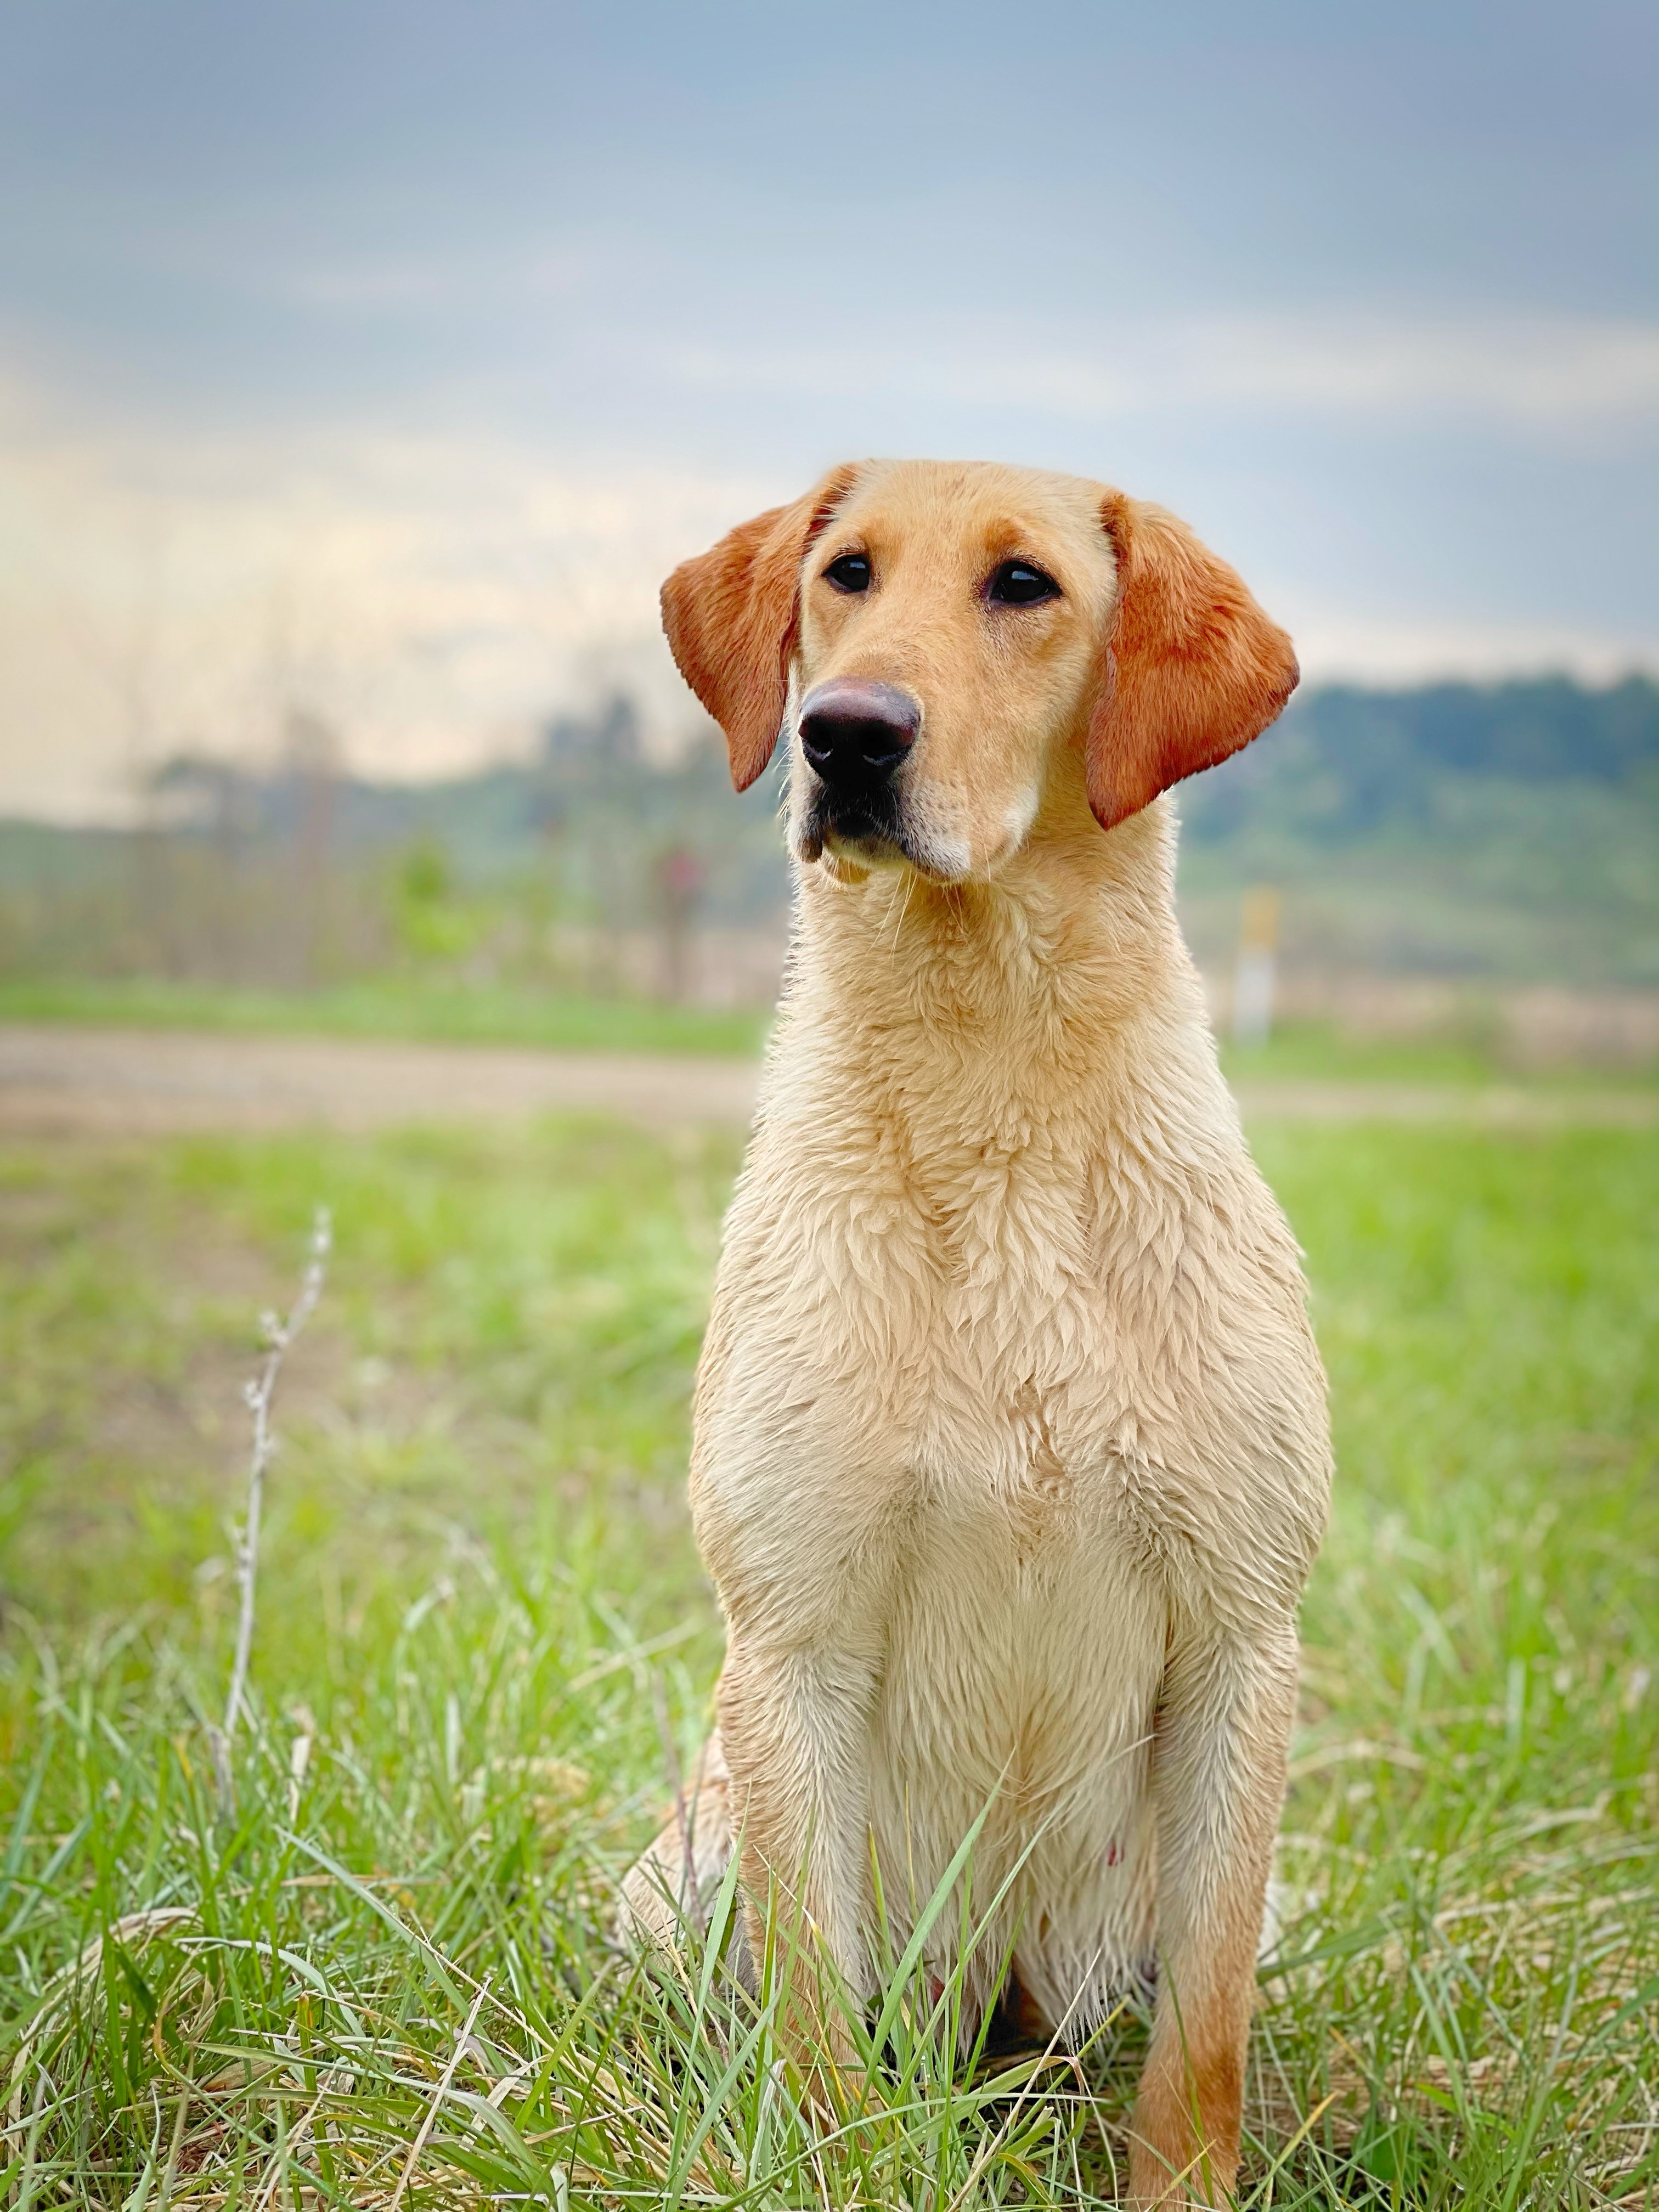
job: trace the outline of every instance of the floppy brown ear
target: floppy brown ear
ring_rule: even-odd
[[[682,675],[726,737],[733,783],[740,792],[761,775],[771,756],[786,708],[788,671],[799,623],[799,572],[805,553],[857,478],[858,465],[846,464],[828,474],[812,491],[787,507],[775,508],[737,526],[713,548],[677,567],[661,590],[664,629]]]
[[[1289,636],[1267,617],[1235,571],[1209,551],[1187,526],[1159,508],[1111,491],[1103,503],[1103,520],[1118,558],[1118,595],[1108,641],[1101,692],[1087,735],[1086,769],[1089,804],[1103,827],[1109,829],[1142,808],[1170,785],[1221,761],[1259,735],[1280,713],[1299,678]]]

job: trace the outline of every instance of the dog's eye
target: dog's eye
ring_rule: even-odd
[[[986,596],[993,602],[1026,607],[1060,595],[1060,587],[1053,578],[1031,562],[1012,559],[1001,564],[988,581]]]
[[[860,593],[868,590],[872,579],[871,565],[867,557],[862,554],[849,552],[838,557],[829,564],[823,573],[825,579],[837,590],[846,593]]]

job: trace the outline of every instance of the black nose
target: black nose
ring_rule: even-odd
[[[809,763],[825,784],[840,792],[867,792],[888,781],[908,754],[921,725],[921,705],[905,691],[883,682],[843,678],[817,685],[803,700],[799,724],[802,748]]]

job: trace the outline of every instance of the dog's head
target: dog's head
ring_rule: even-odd
[[[867,463],[838,468],[801,500],[756,518],[675,571],[663,589],[664,626],[683,674],[727,737],[733,780],[741,790],[766,768],[793,697],[790,815],[797,853],[841,874],[897,863],[950,883],[993,872],[1024,843],[1045,807],[1087,806],[1109,830],[1176,781],[1218,762],[1257,736],[1278,715],[1298,678],[1293,651],[1233,571],[1164,511],[1081,480],[986,465]]]

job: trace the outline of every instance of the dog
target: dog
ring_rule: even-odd
[[[636,1935],[671,1942],[738,1851],[749,1960],[774,1930],[785,2040],[806,2076],[848,2052],[823,1996],[826,1969],[856,2004],[876,1987],[878,1937],[901,1951],[973,1826],[970,1954],[957,1897],[933,1918],[922,1954],[937,1989],[958,1974],[970,2024],[997,2000],[1000,1961],[1048,2033],[1075,2045],[1150,1971],[1158,1994],[1133,2124],[1129,2187],[1140,2205],[1219,2203],[1235,2181],[1257,1948],[1297,1689],[1297,1607],[1324,1528],[1331,1475],[1326,1394],[1294,1238],[1249,1157],[1174,909],[1174,784],[1249,743],[1276,718],[1298,679],[1291,647],[1231,569],[1169,513],[1094,483],[1000,465],[850,464],[676,569],[662,592],[665,630],[681,672],[725,733],[739,789],[787,744],[794,937],[748,1155],[731,1206],[696,1391],[690,1494],[696,1536],[728,1625],[716,1724],[684,1804],[624,1881],[623,1917]]]

